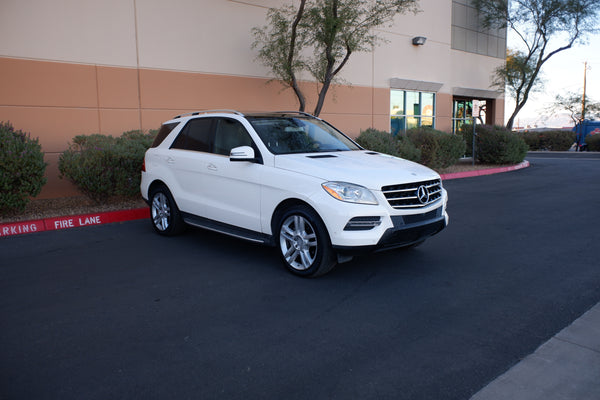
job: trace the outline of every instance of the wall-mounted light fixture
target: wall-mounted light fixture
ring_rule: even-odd
[[[426,37],[422,36],[417,36],[412,39],[412,44],[416,46],[420,46],[425,44],[427,39]]]

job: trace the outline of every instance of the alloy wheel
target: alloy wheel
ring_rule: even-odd
[[[170,223],[171,211],[169,201],[165,194],[159,192],[153,197],[151,209],[152,220],[156,228],[160,231],[164,231],[168,229]]]
[[[315,230],[310,221],[300,215],[294,214],[285,219],[281,226],[279,239],[281,252],[288,265],[297,270],[308,270],[313,264],[317,256],[318,246],[317,236]]]

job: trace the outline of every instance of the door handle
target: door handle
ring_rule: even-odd
[[[207,169],[212,171],[216,171],[218,170],[217,166],[211,163],[210,162],[207,166]]]
[[[166,160],[168,164],[173,164],[175,163],[175,159],[171,157],[166,157],[168,158]]]

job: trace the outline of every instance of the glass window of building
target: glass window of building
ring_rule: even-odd
[[[452,131],[454,133],[459,132],[461,127],[466,124],[472,125],[473,117],[480,119],[478,123],[485,124],[486,122],[486,100],[468,99],[459,99],[455,98],[453,102]]]
[[[397,90],[391,90],[390,106],[391,126],[391,132],[394,136],[409,129],[422,126],[435,127],[435,93],[413,91]]]
[[[490,28],[483,26],[479,15],[471,0],[452,0],[451,45],[452,49],[460,50],[473,53],[503,59],[506,57],[506,48],[507,38],[506,28]]]

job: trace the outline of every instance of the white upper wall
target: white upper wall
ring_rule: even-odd
[[[132,67],[136,66],[134,2],[119,0],[0,0],[0,56],[22,58]]]
[[[174,1],[154,0],[137,0],[138,20],[138,36],[141,67],[245,76],[266,76],[265,68],[255,62],[256,52],[251,49],[252,39],[251,28],[263,23],[268,8],[247,4],[250,2],[236,2],[224,0],[178,0]]]
[[[58,0],[0,0],[0,56],[127,67],[135,67],[254,77],[268,77],[268,70],[256,60],[256,51],[251,49],[253,27],[265,25],[267,8],[290,2],[287,0]],[[373,53],[355,53],[344,70],[342,78],[350,84],[363,86],[388,87],[392,78],[443,83],[442,92],[451,93],[453,87],[488,89],[493,69],[502,64],[503,60],[450,49],[452,0],[420,0],[421,13],[401,15],[396,18],[393,27],[383,27],[377,32],[388,41],[377,47]],[[427,43],[423,46],[415,46],[410,42],[414,36],[427,36]]]
[[[505,62],[501,59],[479,55],[451,49],[452,0],[420,0],[420,11],[417,15],[409,14],[397,16],[393,28],[383,28],[380,33],[389,42],[375,49],[373,57],[375,68],[373,82],[375,87],[389,87],[390,79],[395,78],[440,83],[444,84],[440,92],[451,93],[454,87],[488,90],[492,71]],[[427,40],[424,46],[412,45],[412,37],[425,36]]]

